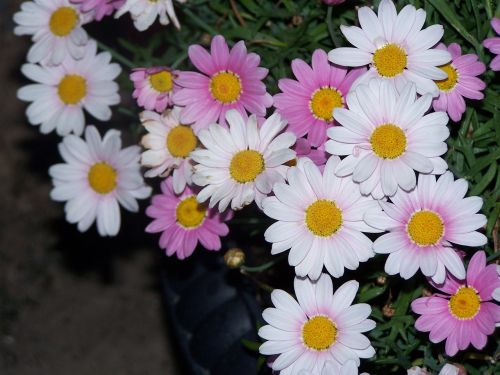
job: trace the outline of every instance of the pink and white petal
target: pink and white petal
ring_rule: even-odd
[[[318,311],[315,296],[315,291],[310,280],[306,278],[295,277],[294,282],[294,288],[299,304],[308,317],[318,314]]]

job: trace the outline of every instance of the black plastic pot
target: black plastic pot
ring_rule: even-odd
[[[168,258],[165,262],[163,282],[164,295],[167,308],[169,323],[172,327],[175,336],[174,341],[179,347],[186,373],[198,375],[256,375],[258,354],[247,349],[242,343],[242,339],[257,341],[256,329],[258,321],[261,321],[261,311],[256,301],[254,287],[236,270],[230,270],[224,265],[222,255],[200,251],[195,256],[183,262]]]

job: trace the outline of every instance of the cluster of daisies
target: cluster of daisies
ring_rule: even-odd
[[[66,218],[84,232],[96,220],[100,235],[116,235],[120,226],[119,204],[129,211],[138,211],[137,199],[147,198],[152,192],[141,177],[140,166],[145,167],[146,178],[161,178],[161,192],[153,197],[146,213],[152,220],[145,231],[160,234],[159,245],[170,256],[186,259],[200,245],[211,251],[221,250],[221,238],[229,233],[227,223],[235,212],[253,203],[274,222],[264,233],[273,255],[288,251],[288,263],[295,268],[294,297],[279,289],[270,294],[274,306],[262,312],[267,324],[258,331],[264,341],[259,352],[272,358],[272,369],[281,374],[328,374],[357,375],[361,359],[372,358],[376,353],[365,333],[375,328],[369,304],[353,304],[359,285],[350,280],[334,291],[332,281],[378,254],[387,254],[385,273],[408,279],[420,271],[440,293],[414,300],[411,307],[417,315],[416,329],[428,333],[431,343],[445,342],[446,353],[451,356],[471,345],[481,350],[500,321],[500,279],[496,265],[487,265],[484,251],[476,252],[466,267],[457,246],[482,247],[488,240],[479,230],[486,224],[481,197],[467,196],[468,184],[464,179],[455,179],[443,157],[447,150],[448,121],[459,122],[465,111],[465,99],[482,100],[485,83],[478,77],[487,69],[475,54],[462,54],[459,44],[443,45],[441,24],[424,28],[426,12],[408,4],[398,13],[392,0],[381,0],[377,13],[367,6],[358,9],[359,26],[341,26],[341,31],[352,47],[313,51],[311,64],[296,58],[291,65],[294,77],[279,79],[279,93],[271,97],[263,81],[268,74],[257,54],[248,52],[242,40],[230,48],[222,35],[214,36],[208,51],[200,45],[189,46],[188,56],[196,71],[175,70],[165,66],[137,68],[130,73],[144,131],[142,155],[138,145],[122,149],[119,131],[109,130],[102,138],[95,126],[85,126],[84,110],[103,122],[111,117],[109,106],[119,103],[118,87],[114,81],[121,71],[107,52],[99,53],[81,26],[90,19],[130,12],[138,30],[149,28],[159,14],[160,22],[179,25],[170,0],[37,0],[22,4],[22,11],[16,15],[16,33],[33,35],[34,44],[21,71],[36,83],[22,88],[18,97],[31,103],[27,110],[28,120],[46,134],[54,129],[65,138],[58,148],[65,162],[49,169],[55,185],[51,198],[66,202]],[[500,38],[490,38],[483,43],[493,53],[500,53]],[[447,363],[440,374],[458,374],[459,368]],[[427,374],[425,369],[411,368],[407,374]],[[490,63],[493,70],[500,69],[498,56]],[[500,20],[491,23],[498,33]]]
[[[485,83],[478,77],[487,67],[473,54],[462,55],[458,44],[442,45],[443,27],[435,24],[422,30],[427,14],[409,4],[398,13],[392,1],[382,0],[377,14],[366,6],[358,10],[360,26],[342,27],[342,33],[354,47],[314,51],[311,65],[297,58],[291,65],[295,79],[280,79],[280,93],[271,98],[262,81],[269,72],[260,65],[259,55],[248,53],[242,40],[230,48],[222,36],[213,37],[209,51],[196,44],[187,53],[196,71],[175,71],[166,67],[138,68],[131,75],[138,104],[146,109],[140,117],[147,134],[143,137],[141,163],[149,169],[145,176],[164,178],[159,195],[154,196],[147,213],[153,220],[146,230],[161,233],[160,247],[182,259],[192,254],[199,242],[208,250],[218,250],[232,212],[255,202],[265,215],[277,221],[264,232],[273,254],[288,251],[288,263],[296,269],[295,298],[280,289],[271,294],[274,307],[264,310],[265,325],[258,333],[266,341],[259,350],[272,358],[272,369],[282,374],[357,374],[361,358],[372,358],[376,353],[364,333],[374,328],[369,304],[352,304],[359,286],[356,281],[348,281],[334,292],[331,276],[337,278],[378,254],[388,254],[385,271],[408,280],[420,270],[441,293],[413,301],[413,310],[422,316],[416,321],[417,330],[430,331],[431,342],[446,341],[446,351],[450,356],[471,344],[481,350],[500,319],[500,307],[491,299],[500,282],[495,265],[486,266],[484,252],[476,252],[467,271],[455,245],[478,247],[487,244],[487,238],[477,230],[486,224],[480,197],[465,197],[468,187],[466,180],[455,180],[442,156],[447,152],[448,120],[459,121],[465,111],[464,98],[482,100]],[[450,364],[442,372],[459,370]],[[272,105],[275,113],[265,117]],[[381,234],[372,242],[373,233]]]
[[[66,202],[65,209],[67,221],[78,225],[79,231],[85,231],[96,221],[99,234],[103,236],[115,236],[120,228],[120,205],[129,211],[138,212],[137,200],[149,197],[152,189],[145,185],[140,169],[140,147],[134,146],[122,149],[120,131],[110,130],[102,137],[94,126],[86,126],[88,119],[85,113],[102,122],[110,120],[112,113],[110,107],[120,102],[119,88],[115,80],[121,73],[121,66],[111,62],[110,52],[98,52],[97,42],[89,37],[83,26],[92,21],[99,21],[113,14],[117,17],[129,11],[138,30],[144,30],[152,24],[159,14],[161,24],[169,24],[169,18],[179,28],[171,0],[160,0],[152,2],[148,0],[34,0],[23,3],[19,12],[13,16],[17,26],[14,31],[18,35],[31,35],[33,43],[27,55],[27,63],[22,66],[23,75],[34,82],[18,90],[18,98],[31,103],[26,112],[30,123],[39,127],[41,132],[45,134],[55,131],[64,138],[58,149],[65,163],[52,166],[49,171],[55,185],[50,195],[54,200]]]
[[[53,179],[54,189],[50,192],[53,200],[65,202],[66,221],[77,224],[79,231],[86,231],[95,221],[100,236],[115,236],[120,228],[120,205],[128,211],[137,212],[139,208],[137,200],[148,198],[151,194],[151,188],[145,184],[140,169],[140,146],[122,148],[120,131],[108,130],[102,138],[95,125],[86,126],[88,120],[87,113],[100,122],[110,121],[112,114],[110,107],[120,103],[119,87],[115,80],[123,69],[117,64],[111,62],[111,53],[99,52],[97,42],[89,37],[83,26],[92,21],[99,21],[114,14],[116,18],[129,11],[137,29],[143,31],[153,24],[158,16],[162,25],[168,25],[171,19],[176,28],[180,28],[171,0],[33,0],[21,4],[21,10],[13,16],[17,25],[14,31],[16,35],[31,35],[33,43],[27,55],[27,62],[21,69],[24,75],[34,82],[18,90],[19,99],[30,102],[26,112],[29,122],[46,134],[54,131],[64,138],[58,149],[65,163],[52,166],[48,172]],[[161,72],[152,82],[157,87],[167,84]],[[160,103],[155,109],[161,112],[168,103],[168,97],[162,110]],[[209,248],[209,242],[202,243]]]

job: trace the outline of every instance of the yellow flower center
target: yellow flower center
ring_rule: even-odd
[[[386,159],[394,159],[402,155],[406,148],[407,142],[405,134],[403,130],[397,126],[392,124],[385,124],[376,128],[373,132],[370,138],[370,142],[374,153],[381,158]]]
[[[206,215],[206,207],[198,202],[195,196],[189,196],[181,201],[177,206],[176,211],[176,219],[179,224],[185,228],[195,228],[201,225]]]
[[[439,68],[446,73],[448,77],[446,79],[440,80],[435,81],[436,84],[441,91],[447,92],[452,91],[458,82],[459,75],[457,70],[449,63],[440,67]]]
[[[52,14],[49,22],[49,26],[52,33],[57,36],[62,37],[69,35],[77,25],[79,18],[78,13],[71,7],[60,7]]]
[[[246,183],[252,181],[264,170],[265,166],[264,159],[261,153],[257,151],[253,150],[245,150],[239,152],[234,155],[230,163],[229,169],[231,177],[236,181],[240,183]]]
[[[167,136],[166,142],[166,146],[169,152],[172,156],[177,157],[186,158],[196,147],[197,143],[197,139],[191,127],[183,125],[178,125],[170,130]]]
[[[117,174],[115,170],[108,164],[104,162],[98,162],[91,167],[88,174],[88,180],[91,187],[94,191],[100,194],[107,194],[114,190],[117,184]]]
[[[213,76],[210,81],[210,91],[213,97],[220,102],[224,104],[228,104],[236,102],[240,97],[242,93],[242,86],[240,77],[236,74],[232,72],[228,71],[221,71]]]
[[[171,91],[173,87],[173,76],[171,72],[164,70],[166,71],[161,71],[150,75],[149,80],[151,85],[153,89],[161,93],[165,93]]]
[[[455,294],[450,299],[448,303],[451,314],[458,319],[463,320],[470,320],[476,316],[480,309],[480,305],[481,301],[480,297],[477,293],[474,288],[464,286],[459,288]]]
[[[333,121],[333,109],[339,107],[343,107],[343,98],[340,92],[334,88],[330,87],[323,87],[314,91],[311,97],[309,104],[310,110],[314,117],[326,121]]]
[[[87,90],[87,84],[85,78],[79,75],[65,75],[58,85],[58,94],[62,102],[67,105],[73,105],[77,104],[86,96]]]
[[[322,199],[313,203],[306,209],[305,222],[308,229],[314,234],[318,236],[325,237],[331,236],[333,234],[338,231],[342,224],[342,212],[333,201]]]
[[[407,56],[405,50],[400,47],[396,44],[390,43],[376,50],[373,56],[373,62],[379,74],[384,77],[393,77],[403,72],[407,65]]]
[[[310,319],[303,325],[302,332],[302,336],[303,342],[308,348],[319,351],[329,349],[335,342],[337,333],[337,329],[335,323],[327,317],[318,315]]]
[[[435,212],[427,210],[422,210],[413,214],[407,225],[407,231],[409,236],[413,242],[420,246],[426,246],[435,245],[442,237],[444,233],[444,224],[440,216]]]

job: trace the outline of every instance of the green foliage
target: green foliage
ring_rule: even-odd
[[[346,43],[339,31],[340,24],[352,25],[357,23],[355,7],[367,4],[377,6],[378,2],[347,1],[340,6],[328,7],[319,0],[242,0],[238,1],[218,0],[191,0],[177,9],[182,26],[180,31],[165,27],[137,43],[121,37],[118,48],[126,58],[119,61],[130,66],[144,66],[165,65],[180,69],[192,69],[187,58],[187,48],[192,44],[208,45],[212,35],[223,34],[230,44],[243,39],[249,50],[261,55],[261,65],[271,70],[266,82],[269,92],[276,93],[278,79],[291,76],[290,63],[295,57],[310,62],[312,52],[319,47],[327,51]],[[374,318],[378,326],[369,334],[378,355],[361,366],[372,374],[402,373],[407,368],[418,364],[437,372],[446,362],[464,363],[471,375],[500,374],[500,339],[495,343],[492,336],[485,351],[478,352],[471,348],[452,359],[444,357],[444,344],[432,345],[428,340],[428,335],[419,333],[414,328],[415,316],[409,308],[411,301],[421,295],[423,288],[430,288],[423,278],[414,277],[406,283],[398,277],[386,278],[385,283],[381,283],[384,257],[377,256],[362,269],[348,275],[359,280],[361,285],[358,301],[372,304]],[[454,174],[469,181],[470,195],[481,195],[484,200],[483,212],[488,216],[486,232],[490,240],[486,250],[490,256],[498,250],[498,219],[500,211],[500,177],[498,161],[500,157],[500,99],[498,79],[489,69],[482,77],[488,85],[483,101],[467,101],[468,110],[460,123],[449,122],[451,136],[448,141],[449,150],[445,158]],[[409,2],[427,11],[427,24],[439,23],[445,26],[444,43],[449,44],[455,42],[461,45],[463,53],[476,53],[483,62],[489,63],[491,56],[482,46],[482,39],[492,35],[489,21],[497,10],[493,0],[413,0]],[[256,350],[256,343],[244,342],[249,349]],[[400,10],[409,1],[399,0],[397,5]],[[475,250],[466,248],[469,255]]]

